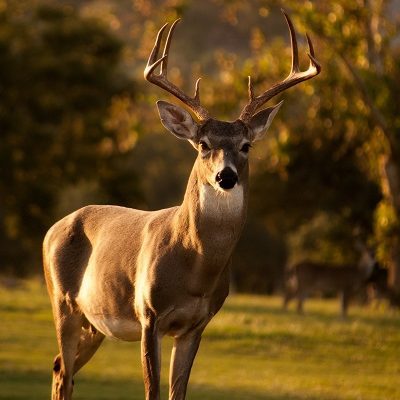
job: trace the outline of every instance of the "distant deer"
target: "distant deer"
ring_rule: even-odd
[[[52,400],[70,400],[72,396],[73,376],[88,362],[106,336],[129,341],[140,341],[146,400],[160,399],[160,354],[161,338],[165,335],[173,336],[174,341],[171,358],[169,399],[184,399],[191,369],[205,327],[221,307],[228,294],[231,257],[244,225],[247,207],[249,170],[248,155],[251,145],[262,138],[282,103],[255,113],[259,108],[279,93],[318,74],[320,67],[314,56],[313,45],[308,37],[310,65],[307,71],[299,71],[297,43],[293,26],[288,16],[284,14],[290,31],[292,51],[292,68],[288,77],[256,97],[249,77],[249,101],[235,122],[226,122],[213,119],[200,103],[198,79],[194,97],[189,97],[167,79],[167,65],[172,35],[178,20],[173,23],[168,34],[162,56],[158,56],[165,25],[160,29],[144,73],[145,78],[180,99],[199,118],[197,123],[186,110],[164,101],[156,102],[162,124],[177,137],[189,141],[198,152],[187,186],[183,201],[180,206],[150,212],[114,206],[93,205],[85,207],[63,218],[48,231],[43,246],[45,276],[52,305],[60,353],[55,358],[53,371]],[[160,66],[160,74],[154,73]]]
[[[303,314],[303,304],[309,294],[318,293],[333,293],[340,294],[341,304],[340,308],[342,317],[346,317],[351,298],[361,289],[375,281],[375,275],[379,267],[373,255],[364,247],[359,265],[337,265],[304,261],[294,265],[287,272],[284,296],[284,308],[287,309],[289,303],[293,298],[297,298],[297,311]]]
[[[385,299],[391,301],[391,292],[388,285],[388,272],[387,268],[384,268],[377,263],[376,263],[370,276],[367,281],[367,289],[368,301],[376,300],[375,306],[378,306],[381,301]]]

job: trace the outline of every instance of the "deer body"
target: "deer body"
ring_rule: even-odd
[[[164,335],[171,335],[178,341],[182,338],[190,338],[190,342],[197,343],[205,326],[221,307],[229,291],[229,266],[233,250],[242,230],[246,216],[248,171],[247,156],[236,151],[236,158],[225,149],[225,155],[222,150],[228,137],[228,143],[240,145],[247,135],[247,128],[238,121],[237,128],[243,132],[233,135],[231,124],[221,123],[228,131],[219,129],[220,135],[213,139],[213,145],[218,148],[220,163],[215,163],[220,170],[226,164],[236,163],[235,168],[238,172],[238,183],[229,191],[217,190],[209,184],[205,175],[201,153],[195,163],[189,179],[183,203],[178,207],[148,212],[115,206],[90,206],[82,208],[61,220],[50,229],[44,241],[44,263],[49,289],[56,315],[60,313],[71,318],[78,334],[82,326],[87,326],[100,337],[108,336],[128,341],[143,340],[148,334],[153,344],[149,343],[143,353],[158,352],[160,338]],[[198,346],[193,344],[193,349],[184,353],[188,359],[193,359]],[[80,338],[70,350],[75,355],[82,346]],[[150,385],[159,379],[159,361],[152,369],[157,371]],[[66,328],[59,325],[59,338]],[[208,129],[206,124],[201,132]]]
[[[356,292],[366,285],[375,265],[375,261],[371,259],[366,264],[354,265],[334,265],[304,261],[294,265],[288,273],[288,279],[286,283],[284,298],[284,307],[286,309],[291,299],[296,298],[298,302],[297,309],[299,313],[303,313],[303,304],[308,295],[316,293],[322,293],[327,292],[340,294],[341,298],[341,316],[346,317],[350,301]]]
[[[229,291],[229,270],[232,254],[241,233],[246,218],[249,173],[248,154],[251,144],[264,136],[281,104],[256,112],[260,106],[281,91],[318,74],[320,70],[310,41],[310,68],[304,72],[299,71],[296,39],[290,19],[285,14],[291,35],[293,64],[291,74],[284,80],[256,98],[249,80],[249,101],[239,119],[233,122],[214,120],[200,104],[198,80],[194,98],[188,97],[167,79],[167,59],[171,37],[177,21],[171,26],[162,57],[157,58],[165,25],[159,32],[145,72],[146,79],[170,92],[190,107],[200,121],[196,122],[185,109],[163,101],[157,102],[161,123],[177,137],[189,141],[198,152],[181,206],[150,212],[114,206],[89,206],[76,211],[55,224],[46,235],[43,248],[45,276],[52,304],[60,353],[55,359],[53,372],[52,400],[72,400],[73,375],[88,362],[106,336],[131,341],[140,340],[146,400],[160,399],[160,349],[162,336],[169,335],[174,338],[170,369],[170,400],[184,400],[191,368],[205,327],[222,305]],[[154,71],[160,65],[161,74],[155,75]]]

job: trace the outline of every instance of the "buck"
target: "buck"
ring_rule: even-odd
[[[284,301],[283,306],[286,310],[292,298],[297,298],[297,309],[298,313],[304,313],[303,305],[308,295],[318,293],[340,293],[340,311],[343,319],[347,316],[349,304],[352,298],[361,289],[376,282],[381,274],[380,270],[382,269],[376,261],[371,252],[364,246],[358,244],[358,248],[362,251],[358,265],[336,265],[321,263],[317,263],[310,261],[303,261],[293,266],[288,270],[285,284]]]
[[[48,232],[44,241],[44,270],[53,311],[60,353],[55,358],[53,370],[52,400],[70,400],[72,396],[73,376],[88,362],[106,336],[128,341],[141,341],[141,354],[146,400],[160,399],[160,349],[162,336],[169,335],[174,338],[170,364],[169,399],[184,399],[191,369],[205,327],[222,306],[228,294],[231,257],[245,222],[248,192],[248,155],[251,145],[262,138],[282,103],[257,112],[259,108],[279,93],[318,74],[321,68],[315,58],[312,43],[308,37],[310,65],[306,71],[300,71],[296,38],[293,26],[288,16],[284,14],[290,31],[292,52],[292,68],[288,77],[256,97],[252,83],[249,76],[249,99],[236,122],[226,122],[213,119],[200,102],[198,79],[194,97],[189,97],[167,79],[167,66],[171,39],[178,20],[171,25],[162,55],[159,55],[163,34],[168,24],[164,25],[159,32],[144,72],[145,79],[167,91],[184,103],[198,117],[196,122],[185,109],[163,101],[157,102],[162,125],[179,138],[189,141],[198,153],[188,181],[183,201],[180,206],[154,211],[144,211],[108,205],[95,205],[84,207],[60,220]]]

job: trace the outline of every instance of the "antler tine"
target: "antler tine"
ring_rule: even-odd
[[[200,101],[200,94],[199,90],[200,88],[200,84],[201,78],[198,78],[195,85],[195,90],[194,99],[196,99],[199,103]]]
[[[146,67],[144,71],[144,78],[148,81],[148,77],[154,70],[163,60],[163,58],[157,59],[164,30],[168,26],[168,22],[162,26],[157,35],[155,43],[149,57]]]
[[[314,49],[312,42],[308,34],[309,33],[306,33],[306,37],[309,49],[309,54],[313,57],[315,56]]]
[[[297,42],[296,35],[293,24],[290,18],[286,12],[282,9],[281,10],[282,14],[283,13],[287,23],[290,35],[292,54],[292,63],[291,72],[289,76],[294,73],[299,72],[299,64],[298,47]]]
[[[144,71],[144,78],[150,82],[162,88],[176,97],[189,107],[198,118],[202,121],[206,120],[210,118],[208,111],[200,105],[199,85],[200,77],[196,82],[195,94],[193,98],[188,96],[175,85],[167,79],[167,71],[169,51],[172,38],[175,28],[180,19],[176,19],[171,26],[166,40],[162,56],[158,58],[161,43],[164,31],[168,24],[165,24],[159,31],[153,48]],[[160,64],[161,66],[159,74],[155,74],[155,70]]]
[[[286,12],[282,10],[288,26],[291,40],[292,58],[292,63],[291,70],[288,76],[282,81],[273,85],[272,87],[259,96],[254,95],[250,77],[249,78],[249,101],[242,111],[239,118],[244,122],[248,122],[258,109],[264,104],[278,94],[299,83],[312,78],[320,73],[321,67],[315,57],[313,45],[308,35],[306,35],[309,48],[308,56],[310,59],[310,63],[309,68],[305,71],[300,71],[299,64],[298,48],[297,43],[296,36],[293,24],[290,18]]]
[[[170,46],[173,34],[176,26],[180,21],[182,19],[178,18],[180,19],[175,20],[171,26],[169,30],[164,49],[163,53],[163,57],[165,57],[162,63],[161,64],[161,69],[160,73],[166,77],[167,77],[167,73],[168,59]]]
[[[254,88],[251,80],[251,76],[248,76],[248,91],[249,101],[250,101],[254,100],[255,96],[254,95]]]
[[[312,65],[316,70],[317,74],[319,74],[321,70],[321,66],[315,57],[314,48],[311,40],[308,34],[306,32],[306,36],[309,49],[309,53],[307,53],[307,54],[310,59],[310,65],[309,69]]]

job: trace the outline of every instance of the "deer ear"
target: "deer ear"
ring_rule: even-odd
[[[186,139],[190,141],[194,140],[196,136],[198,128],[198,124],[194,121],[191,115],[184,109],[180,107],[170,103],[163,101],[157,101],[157,105],[161,121],[165,128],[167,129],[176,136],[181,139]]]
[[[249,125],[252,131],[252,139],[251,137],[252,142],[258,141],[263,138],[266,132],[271,124],[273,119],[279,110],[283,102],[283,101],[272,107],[267,108],[255,114],[250,120]]]

